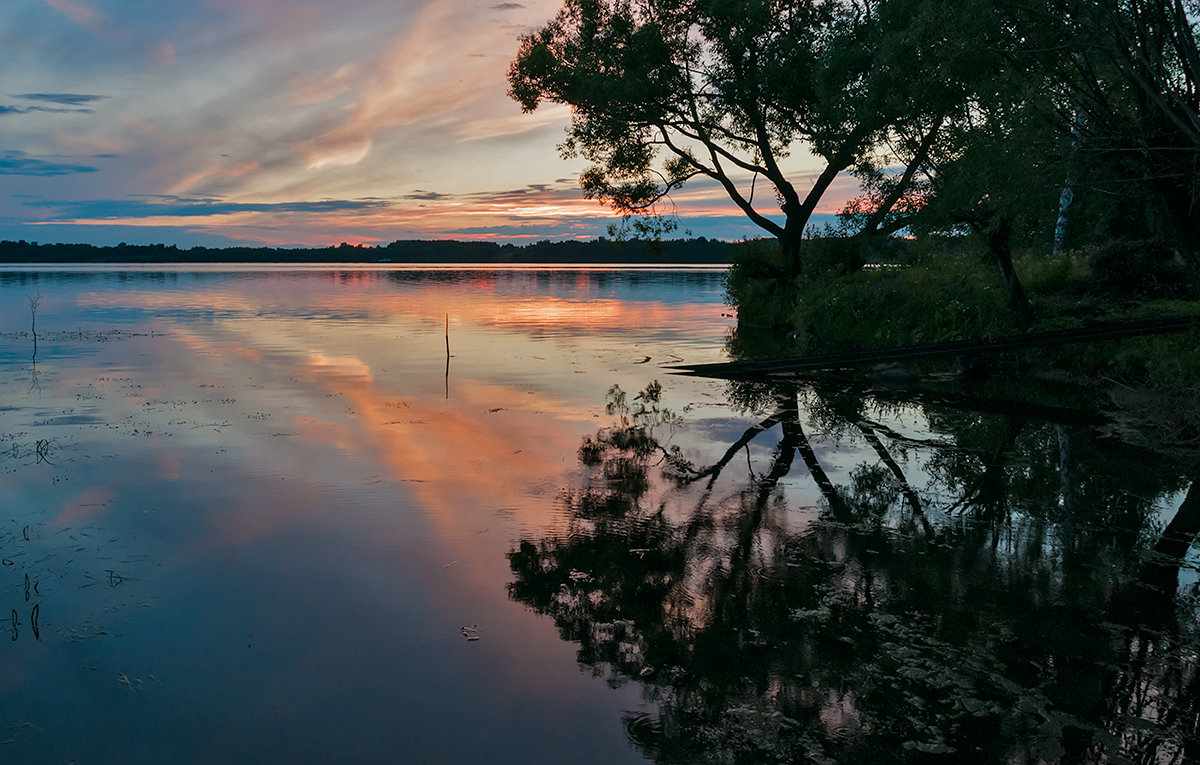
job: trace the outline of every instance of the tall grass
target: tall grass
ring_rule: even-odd
[[[846,274],[832,268],[781,282],[770,270],[779,265],[777,248],[767,241],[744,244],[727,279],[728,297],[744,327],[771,327],[766,339],[777,338],[777,354],[810,354],[886,348],[922,343],[993,338],[1022,332],[1009,300],[1009,293],[998,272],[981,254],[959,243],[912,246],[903,251],[905,263],[876,263]],[[1136,303],[1113,299],[1097,289],[1085,254],[1071,253],[1053,256],[1027,252],[1016,259],[1015,268],[1035,309],[1034,331],[1078,327],[1094,322],[1113,322],[1200,314],[1200,302],[1187,300],[1143,299]],[[1029,365],[1057,368],[1080,375],[1111,378],[1134,384],[1175,387],[1200,385],[1200,331],[1029,351],[1020,357]],[[755,355],[772,355],[760,341]]]

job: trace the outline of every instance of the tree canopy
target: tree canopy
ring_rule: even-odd
[[[1067,204],[1074,196],[1078,238],[1168,237],[1189,257],[1200,251],[1200,104],[1198,100],[1197,3],[1193,0],[1051,0],[1037,4],[980,0],[567,0],[554,20],[523,37],[509,72],[511,94],[528,112],[543,102],[567,103],[573,111],[562,153],[592,162],[580,178],[584,193],[626,214],[661,214],[670,193],[697,176],[716,181],[748,219],[779,240],[794,276],[801,271],[801,243],[812,216],[838,174],[856,173],[863,193],[845,209],[841,233],[861,237],[907,232],[975,232],[987,242],[1003,271],[1013,237],[1049,239],[1064,227]],[[786,157],[805,150],[819,161],[815,176],[786,171]]]
[[[799,247],[805,226],[837,175],[858,163],[896,119],[909,119],[915,110],[877,80],[893,71],[878,61],[879,2],[848,3],[783,0],[716,2],[697,0],[568,0],[555,18],[543,28],[523,36],[509,73],[512,95],[528,112],[545,101],[571,105],[573,117],[562,152],[581,156],[593,163],[580,179],[585,193],[623,212],[653,213],[672,191],[694,177],[715,180],[749,219],[780,241],[799,271]],[[781,162],[801,145],[824,163],[821,171],[807,185],[786,173]],[[783,212],[783,223],[771,218],[771,206]]]

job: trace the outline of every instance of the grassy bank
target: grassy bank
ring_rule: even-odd
[[[945,240],[932,245],[909,242],[890,243],[888,250],[868,253],[871,264],[860,270],[843,269],[845,241],[810,240],[808,253],[809,273],[785,283],[770,274],[778,257],[775,247],[765,242],[746,243],[738,253],[728,278],[729,301],[738,309],[741,326],[733,342],[737,353],[747,356],[798,355],[887,348],[919,343],[994,338],[1024,331],[1010,305],[1010,294],[997,269],[967,243]],[[1033,306],[1034,320],[1028,331],[1067,329],[1096,323],[1200,315],[1200,299],[1186,268],[1168,252],[1149,243],[1125,243],[1104,249],[1055,255],[1026,253],[1015,258],[1016,269]],[[1114,381],[1127,386],[1185,389],[1200,386],[1200,331],[1194,331],[1024,351],[1006,361],[1022,373],[1048,373]]]

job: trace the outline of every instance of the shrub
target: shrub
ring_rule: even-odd
[[[731,267],[725,280],[727,302],[738,309],[739,324],[752,326],[779,327],[790,322],[791,313],[796,297],[793,283],[780,279],[779,274],[787,270],[778,245],[774,240],[756,239],[741,242],[735,250]]]
[[[811,352],[822,352],[898,346],[909,344],[994,336],[1016,331],[1005,288],[998,277],[969,257],[928,258],[912,266],[870,268],[849,276],[826,275],[803,283],[793,314],[797,331]]]
[[[1136,241],[1115,241],[1099,247],[1092,253],[1089,263],[1091,271],[1092,291],[1099,296],[1122,301],[1155,298],[1193,298],[1197,296],[1196,282],[1182,261],[1166,243],[1158,240],[1140,240]]]

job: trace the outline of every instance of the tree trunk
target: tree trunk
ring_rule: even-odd
[[[787,216],[783,233],[778,238],[782,258],[787,267],[787,275],[793,278],[798,277],[803,274],[803,263],[801,255],[804,229],[807,217],[803,220],[798,219],[802,217],[784,206],[784,211]]]
[[[1033,313],[1032,306],[1015,271],[1011,255],[1011,222],[1006,218],[1002,218],[989,228],[986,235],[987,246],[1009,291],[1010,306],[1014,312],[1021,330],[1027,329],[1033,324]]]

